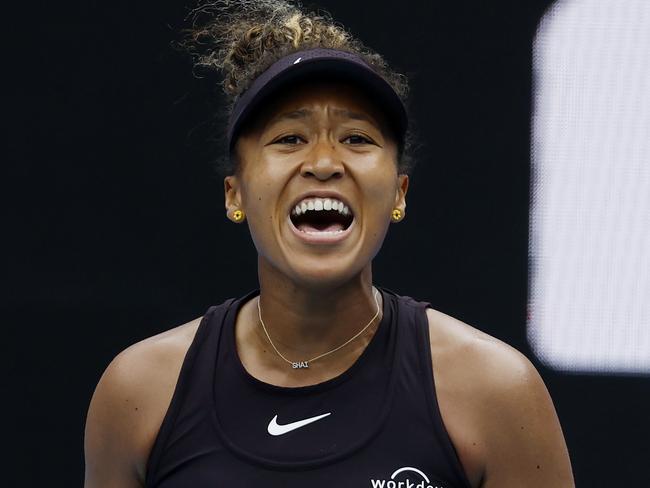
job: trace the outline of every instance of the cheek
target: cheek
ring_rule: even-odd
[[[395,199],[397,180],[396,172],[387,171],[382,175],[375,173],[372,178],[368,178],[367,182],[364,186],[364,196],[367,201],[368,207],[373,213],[390,213],[394,205]]]
[[[242,197],[243,203],[250,214],[262,213],[265,209],[270,210],[271,201],[275,198],[275,189],[278,185],[274,182],[278,181],[279,176],[272,174],[270,166],[260,163],[255,163],[247,162],[246,169],[242,176]]]
[[[263,240],[274,232],[277,225],[282,216],[278,214],[278,205],[286,180],[286,176],[276,170],[271,170],[269,166],[257,165],[252,171],[246,175],[242,184],[242,200],[251,232],[256,242]]]
[[[274,195],[273,188],[268,183],[263,180],[258,180],[249,184],[242,188],[243,205],[247,213],[249,223],[256,228],[261,228],[266,226],[273,218],[274,202],[277,202],[277,196]]]
[[[272,203],[274,199],[270,193],[267,185],[261,184],[250,184],[246,189],[246,193],[243,193],[243,204],[247,214],[247,223],[251,238],[259,254],[266,255],[265,250],[268,250],[273,241],[275,220],[276,218],[273,212],[274,206]]]

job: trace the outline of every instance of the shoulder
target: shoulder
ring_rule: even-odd
[[[187,323],[131,345],[117,355],[106,368],[98,383],[89,406],[85,432],[86,478],[99,478],[123,476],[119,481],[124,484],[127,478],[143,480],[148,457],[172,397],[183,361],[200,323],[200,317]],[[105,486],[99,483],[85,486]]]
[[[541,379],[536,369],[529,359],[519,351],[506,343],[482,331],[455,318],[436,310],[427,308],[430,337],[430,344],[433,358],[446,363],[461,363],[465,366],[455,368],[453,372],[463,384],[472,385],[472,395],[482,394],[495,395],[497,391],[502,393],[506,390],[528,386],[540,386]]]
[[[464,454],[467,468],[476,472],[491,473],[492,479],[480,486],[517,486],[517,479],[526,480],[526,486],[541,486],[544,482],[555,486],[573,486],[568,454],[553,403],[539,372],[526,356],[506,343],[446,314],[432,309],[427,309],[431,351],[437,392],[443,416],[451,437],[460,444],[459,455]]]

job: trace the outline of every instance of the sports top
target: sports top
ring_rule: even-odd
[[[260,381],[246,371],[237,355],[234,329],[236,316],[243,303],[255,297],[259,291],[210,307],[202,319],[184,360],[172,399],[151,452],[146,473],[146,488],[213,488],[220,487],[309,488],[351,487],[400,488],[471,488],[441,417],[435,391],[425,304],[380,288],[383,298],[383,317],[372,339],[352,366],[335,378],[313,385],[298,387],[281,387]]]

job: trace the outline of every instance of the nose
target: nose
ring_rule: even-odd
[[[306,177],[314,177],[321,181],[325,181],[331,178],[340,178],[344,175],[345,171],[344,165],[339,157],[334,143],[328,140],[324,140],[316,143],[312,151],[307,154],[306,158],[301,167],[300,175]]]

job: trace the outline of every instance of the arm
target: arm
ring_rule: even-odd
[[[86,469],[84,488],[139,488],[143,486],[136,467],[137,444],[135,435],[139,428],[137,410],[139,403],[137,399],[137,381],[133,375],[134,357],[128,349],[115,358],[106,369],[97,386],[91,401],[87,417],[84,444]]]
[[[172,398],[184,358],[197,330],[201,317],[190,322],[139,342],[122,351],[109,365],[100,380],[91,401],[87,417],[84,448],[86,461],[85,488],[138,488],[144,486],[147,466],[150,453]]]
[[[429,308],[428,315],[432,357],[438,401],[444,421],[469,481],[475,488],[536,488],[540,487],[567,488],[574,487],[570,461],[558,419],[550,397],[542,380],[531,362],[520,352],[503,342],[457,319]]]
[[[512,488],[524,486],[528,488],[571,488],[575,486],[568,452],[558,418],[550,396],[538,372],[526,357],[514,349],[496,341],[486,343],[482,355],[486,364],[485,389],[480,393],[485,400],[481,413],[482,437],[486,440],[485,461],[485,474],[482,488]]]

